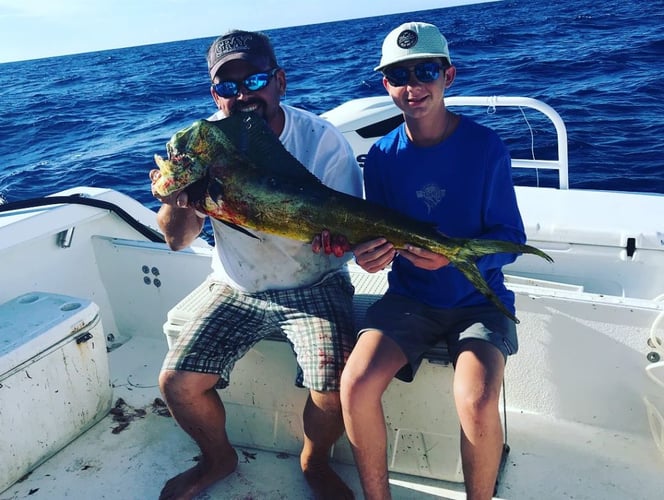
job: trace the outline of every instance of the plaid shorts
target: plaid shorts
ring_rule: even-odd
[[[290,342],[297,360],[296,385],[318,391],[338,391],[341,372],[356,340],[352,301],[354,290],[347,275],[343,273],[334,273],[311,287],[250,293],[243,293],[223,283],[209,281],[209,295],[196,314],[196,318],[184,325],[177,339],[164,360],[162,370],[177,370],[219,374],[218,389],[228,387],[232,368],[256,343],[267,336],[282,335]]]

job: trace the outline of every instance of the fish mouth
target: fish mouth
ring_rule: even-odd
[[[170,168],[170,162],[161,156],[157,154],[154,155],[154,160],[156,164],[159,168],[161,170],[165,170]]]
[[[209,178],[207,177],[203,177],[186,186],[183,191],[187,193],[188,199],[190,204],[197,206],[201,204],[206,199],[208,190]]]
[[[168,172],[173,172],[173,162],[158,155],[154,155],[154,160],[163,175],[156,181],[154,186],[155,192],[161,196],[166,196],[176,191],[182,190],[187,193],[190,203],[195,204],[203,200],[207,191],[207,186],[209,179],[207,175],[195,179],[189,176],[168,175]]]
[[[166,196],[176,191],[186,189],[191,186],[205,180],[206,176],[198,172],[198,175],[193,175],[191,169],[183,168],[180,162],[170,159],[166,159],[155,153],[154,160],[161,173],[160,177],[154,184],[154,189],[157,194],[161,196]]]
[[[198,152],[207,139],[205,133],[201,132],[201,122],[196,122],[191,126],[174,134],[166,145],[168,157],[164,158],[157,154],[154,155],[154,160],[161,173],[161,177],[154,183],[154,191],[161,196],[166,196],[176,191],[181,190],[192,184],[205,176],[207,169],[205,164],[201,160]]]

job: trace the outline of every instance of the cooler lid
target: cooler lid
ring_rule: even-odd
[[[63,295],[36,291],[21,295],[0,305],[0,376],[48,349],[69,336],[86,331],[97,316],[98,306],[89,300]]]
[[[515,190],[529,241],[599,246],[626,249],[632,240],[635,250],[651,250],[664,251],[664,233],[662,229],[662,213],[664,213],[664,197],[653,194],[632,193],[576,189],[562,190],[550,188],[537,188],[517,186]]]

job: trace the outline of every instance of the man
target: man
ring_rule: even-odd
[[[323,235],[326,252],[313,253],[310,245],[262,233],[256,239],[212,219],[215,241],[209,299],[195,321],[185,325],[176,343],[165,358],[159,380],[161,390],[175,419],[201,448],[201,459],[195,466],[169,480],[162,491],[161,499],[188,499],[234,471],[239,459],[225,432],[225,409],[216,389],[227,386],[232,367],[256,342],[275,331],[284,333],[293,345],[298,363],[298,385],[309,388],[310,394],[304,409],[304,444],[300,459],[303,472],[317,498],[352,498],[352,492],[328,465],[330,448],[343,432],[339,393],[340,373],[354,343],[352,312],[353,289],[345,269],[345,259],[332,255],[329,234]],[[330,188],[362,197],[362,177],[351,148],[338,131],[326,121],[310,113],[279,103],[286,90],[286,74],[278,64],[270,42],[265,34],[235,30],[213,41],[207,53],[208,70],[212,80],[211,95],[219,110],[211,119],[220,119],[231,114],[253,111],[261,115],[289,151]],[[177,250],[188,246],[201,232],[205,217],[190,206],[185,192],[177,192],[161,199],[158,221],[170,247]],[[150,175],[153,185],[159,178],[159,170],[153,170]]]
[[[461,429],[461,454],[468,500],[491,499],[501,458],[503,440],[498,405],[506,358],[518,350],[515,325],[494,306],[443,256],[412,245],[396,252],[392,244],[383,238],[357,245],[353,250],[359,265],[368,272],[377,272],[392,262],[387,293],[367,312],[366,322],[342,376],[341,393],[344,421],[367,500],[390,499],[386,454],[386,430],[380,398],[394,376],[411,382],[425,352],[440,340],[446,340],[455,368],[453,391]],[[523,244],[525,235],[512,184],[510,155],[495,132],[445,108],[444,92],[453,82],[457,71],[451,63],[447,41],[434,25],[417,22],[403,24],[388,34],[383,43],[381,63],[374,69],[382,71],[384,87],[402,112],[406,122],[377,142],[366,156],[364,175],[366,198],[436,225],[440,231],[452,237],[500,239]],[[503,284],[502,266],[514,260],[516,255],[498,254],[480,258],[477,263],[484,277],[502,301],[514,310],[514,296]]]

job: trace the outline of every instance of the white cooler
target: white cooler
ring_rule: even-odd
[[[41,292],[30,292],[0,305],[0,465],[0,493],[57,452],[106,415],[112,405],[112,387],[110,381],[105,338],[99,318],[97,305],[89,300]]]

